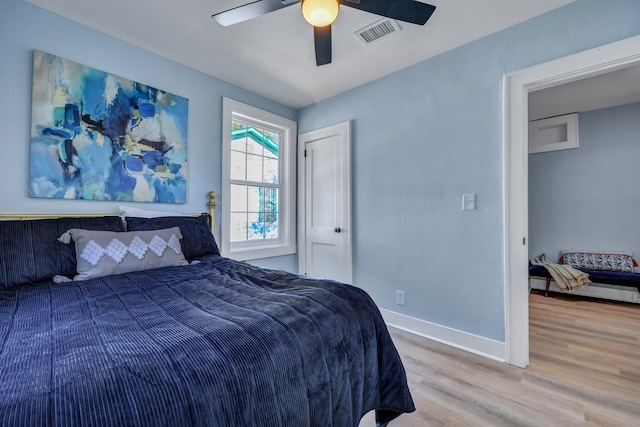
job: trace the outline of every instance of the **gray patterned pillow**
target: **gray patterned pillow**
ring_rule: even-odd
[[[623,251],[619,252],[607,251],[600,252],[580,251],[565,251],[560,258],[560,263],[566,264],[576,268],[590,270],[603,270],[629,272],[635,272],[638,265],[633,257],[633,253]]]
[[[73,280],[86,280],[98,277],[171,266],[188,265],[181,250],[180,241],[182,235],[178,226],[167,229],[147,231],[125,232],[96,231],[81,229],[70,229],[59,238],[62,243],[70,243],[71,239],[75,242],[77,265],[77,274]]]

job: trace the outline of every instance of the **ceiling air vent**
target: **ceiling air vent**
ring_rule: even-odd
[[[386,18],[384,18],[355,32],[356,35],[360,41],[366,45],[368,45],[375,41],[380,39],[393,33],[401,30],[400,26],[393,20]]]

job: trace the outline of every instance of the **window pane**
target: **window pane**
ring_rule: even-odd
[[[278,188],[261,187],[261,201],[260,211],[268,213],[271,212],[278,212]]]
[[[248,215],[249,228],[248,229],[248,239],[251,240],[264,239],[264,224],[260,220],[258,212],[249,212]]]
[[[265,225],[265,238],[268,239],[278,239],[279,237],[278,228],[278,224],[277,219],[276,221],[270,222],[266,222]]]
[[[235,151],[238,151],[243,153],[246,152],[246,138],[244,137],[238,137],[237,139],[233,139],[232,141],[232,145],[231,149]]]
[[[247,175],[246,179],[249,181],[262,182],[263,170],[262,168],[263,158],[262,156],[247,154]]]
[[[232,131],[244,129],[245,129],[249,126],[247,124],[237,120],[232,120]]]
[[[264,225],[264,230],[265,238],[279,238],[278,229],[278,205],[279,201],[278,196],[278,188],[273,188],[263,187],[261,193],[260,220]]]
[[[232,121],[232,126],[231,149],[234,150],[244,152],[246,152],[246,143],[247,125],[241,122],[236,121]]]
[[[264,156],[271,158],[277,158],[278,154],[279,146],[280,135],[277,133],[265,132],[266,137],[264,143]]]
[[[233,134],[232,137],[231,145],[231,149],[236,151],[245,152],[246,150],[246,137],[241,134]]]
[[[279,177],[278,176],[279,171],[278,168],[279,163],[277,158],[273,159],[274,158],[264,158],[264,167],[263,178],[262,182],[276,184],[278,184]]]
[[[247,153],[255,154],[262,156],[263,152],[263,137],[259,132],[252,128],[253,132],[248,135],[246,145],[246,149]]]
[[[246,180],[246,154],[235,151],[231,151],[231,179],[236,180]]]
[[[231,185],[231,212],[247,212],[247,187],[242,185]]]
[[[230,240],[233,242],[241,242],[247,240],[247,213],[231,213],[230,236]]]
[[[248,187],[248,206],[246,211],[256,212],[260,212],[260,187]]]
[[[264,154],[265,157],[270,158],[278,158],[279,148],[278,146],[274,147],[265,147]]]

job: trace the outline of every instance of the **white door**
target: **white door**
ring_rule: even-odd
[[[301,273],[311,276],[329,278],[348,283],[352,282],[351,250],[350,171],[350,122],[345,122],[337,125],[300,135],[298,139],[299,149],[299,267]]]

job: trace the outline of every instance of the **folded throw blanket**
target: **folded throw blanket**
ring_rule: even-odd
[[[591,282],[588,274],[574,268],[568,265],[551,263],[552,262],[547,261],[544,254],[542,254],[535,259],[532,264],[544,266],[552,277],[562,292],[569,291],[576,291],[582,289]]]

